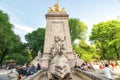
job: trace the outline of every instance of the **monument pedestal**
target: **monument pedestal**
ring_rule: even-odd
[[[71,52],[67,53],[68,60],[71,68],[73,68],[75,65],[76,60],[75,55],[75,53],[74,52]]]
[[[40,64],[42,69],[48,70],[49,66],[49,59],[50,61],[49,57],[49,53],[43,53],[43,55],[41,59],[40,60]]]
[[[46,29],[45,36],[44,47],[43,58],[41,60],[41,66],[44,68],[48,68],[49,66],[48,67],[49,63],[49,60],[50,50],[52,46],[54,43],[54,37],[57,36],[61,38],[61,40],[64,40],[64,36],[66,38],[64,42],[63,43],[65,47],[66,53],[68,57],[69,63],[70,63],[71,67],[73,67],[75,60],[75,58],[73,52],[71,43],[71,39],[69,29],[68,19],[69,15],[65,12],[48,12],[46,15]],[[72,62],[73,65],[71,65]]]

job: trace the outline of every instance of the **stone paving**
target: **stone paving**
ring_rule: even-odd
[[[5,74],[1,74],[0,76],[0,80],[10,80],[8,76]]]
[[[0,69],[0,76],[2,74],[6,74],[10,72],[10,70],[8,70]]]
[[[8,72],[9,74],[10,70],[2,70],[1,68],[0,73],[0,80],[10,80],[7,74]]]

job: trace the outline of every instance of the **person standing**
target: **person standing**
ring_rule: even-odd
[[[111,74],[114,74],[113,70],[110,68],[109,69],[109,64],[105,64],[105,66],[103,70],[105,76],[108,80],[112,80],[112,78]]]

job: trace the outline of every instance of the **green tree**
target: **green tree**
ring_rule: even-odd
[[[80,57],[81,58],[85,60],[85,61],[89,61],[93,60],[94,56],[93,58],[93,53],[91,53],[91,49],[89,48],[92,47],[85,42],[87,30],[87,27],[83,22],[76,18],[70,18],[69,20],[70,32],[72,43],[73,48],[74,52],[78,54]],[[80,42],[76,44],[75,42],[76,42],[76,40],[77,40]],[[86,55],[86,59],[85,57]]]
[[[69,20],[70,32],[72,43],[73,45],[75,41],[76,40],[85,39],[86,38],[87,28],[87,27],[83,22],[76,18],[70,18]]]
[[[94,61],[92,60],[99,59],[99,55],[97,53],[95,49],[95,46],[94,45],[90,45],[85,42],[85,40],[80,40],[80,42],[78,44],[77,46],[76,44],[75,51],[80,57],[82,59],[87,62]]]
[[[98,24],[96,24],[94,25],[90,36],[90,40],[94,42],[93,43],[97,44],[96,48],[97,48],[99,49],[101,53],[100,52],[101,56],[101,59],[120,59],[120,44],[119,46],[120,42],[120,35],[119,37],[120,33],[120,21],[115,20],[111,20],[106,22],[102,22]],[[114,57],[112,56],[117,55]]]
[[[14,26],[9,22],[9,16],[7,14],[0,10],[0,63],[1,65],[3,61],[8,60],[12,60],[10,59],[16,60],[17,63],[22,64],[26,62],[30,62],[32,59],[31,54],[28,50],[26,45],[22,43],[19,36],[15,34],[13,30]]]
[[[13,30],[12,31],[13,25],[9,22],[9,18],[7,14],[0,10],[0,65],[2,63],[6,55],[12,50],[12,44],[13,46],[12,41],[12,40],[18,38],[14,36],[16,36]]]
[[[26,35],[25,34],[25,38],[27,42],[28,47],[32,50],[32,54],[34,58],[37,54],[39,49],[40,50],[42,51],[40,52],[43,52],[44,44],[45,30],[45,28],[40,28],[35,31],[33,31],[33,32]]]
[[[18,49],[19,47],[20,49],[19,50],[21,51],[16,51],[18,52],[14,51],[10,54],[9,53],[6,57],[6,60],[15,60],[17,64],[19,64],[30,63],[31,62],[33,58],[32,59],[32,54],[30,50],[26,47],[26,44],[22,44],[24,45],[19,45]]]

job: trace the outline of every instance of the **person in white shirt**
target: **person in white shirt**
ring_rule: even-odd
[[[112,80],[112,78],[111,74],[114,74],[113,70],[111,68],[110,69],[108,64],[105,64],[105,66],[103,70],[105,76],[108,80]]]

